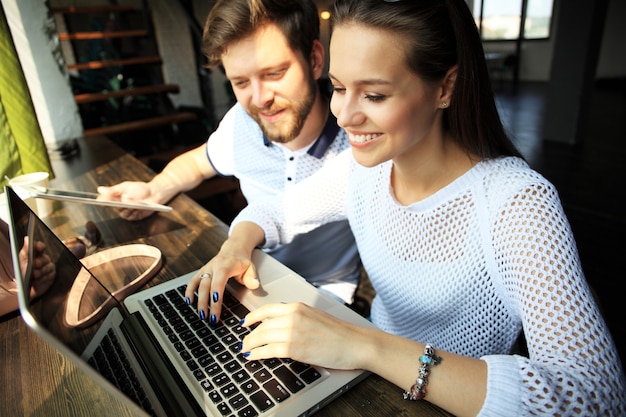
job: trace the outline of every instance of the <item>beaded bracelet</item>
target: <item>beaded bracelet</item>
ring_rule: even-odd
[[[423,355],[419,357],[420,364],[418,376],[414,385],[411,386],[410,391],[403,393],[403,398],[406,400],[416,401],[425,398],[427,392],[425,388],[426,387],[431,366],[436,366],[442,361],[441,357],[435,355],[435,351],[431,344],[426,344],[425,346]]]

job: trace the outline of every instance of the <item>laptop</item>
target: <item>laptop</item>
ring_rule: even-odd
[[[306,416],[311,415],[368,376],[368,372],[360,370],[347,371],[322,368],[284,358],[256,361],[244,359],[238,349],[239,341],[250,331],[239,326],[240,319],[253,309],[267,303],[302,301],[352,323],[374,327],[370,322],[328,295],[321,292],[291,270],[260,250],[254,252],[253,257],[262,285],[260,289],[251,291],[230,280],[223,298],[223,310],[220,323],[213,327],[199,319],[195,306],[186,305],[183,294],[187,283],[195,271],[135,293],[116,303],[104,317],[91,325],[81,326],[67,318],[67,311],[76,300],[68,297],[78,275],[90,274],[79,305],[70,308],[85,317],[110,300],[125,273],[116,273],[95,275],[95,270],[89,271],[9,186],[5,186],[9,215],[10,234],[21,315],[29,327],[107,390],[139,411],[156,416]],[[20,266],[20,253],[25,236],[29,242],[43,241],[56,266],[56,275],[44,293],[31,299],[33,245],[29,245],[28,264]]]

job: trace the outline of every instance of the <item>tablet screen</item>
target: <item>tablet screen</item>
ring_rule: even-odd
[[[32,197],[63,201],[77,202],[96,205],[123,208],[139,209],[143,210],[167,212],[173,210],[169,206],[146,202],[138,200],[131,201],[123,201],[107,200],[99,198],[99,194],[87,192],[68,190],[55,189],[38,186],[20,186],[21,188],[28,189]]]

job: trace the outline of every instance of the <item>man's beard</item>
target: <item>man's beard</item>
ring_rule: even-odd
[[[313,79],[309,82],[307,93],[302,101],[288,102],[283,106],[274,102],[267,108],[260,109],[256,107],[250,107],[249,112],[250,116],[256,121],[265,136],[271,141],[279,143],[286,143],[292,141],[299,135],[308,116],[314,104],[317,93],[316,83]],[[275,124],[268,124],[259,115],[260,111],[272,112],[278,110],[285,110],[286,114],[281,116],[281,120]]]

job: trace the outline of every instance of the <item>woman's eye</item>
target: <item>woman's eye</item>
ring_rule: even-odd
[[[381,102],[385,100],[386,98],[386,96],[382,95],[366,94],[365,97],[368,101],[377,102]]]
[[[332,86],[331,89],[332,92],[334,93],[338,93],[340,94],[345,92],[345,88],[336,86]]]

